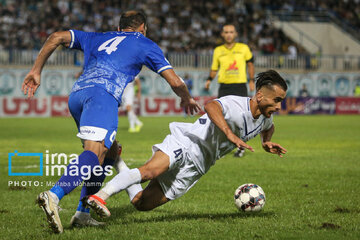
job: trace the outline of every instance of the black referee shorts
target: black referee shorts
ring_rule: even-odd
[[[227,84],[221,83],[218,92],[218,98],[229,95],[234,95],[246,97],[248,96],[246,83],[231,84]]]

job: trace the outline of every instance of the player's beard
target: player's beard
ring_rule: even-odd
[[[271,105],[267,105],[263,106],[259,105],[259,109],[262,115],[263,115],[267,118],[270,118],[273,113],[277,111],[274,109],[276,108],[272,109],[273,108]]]

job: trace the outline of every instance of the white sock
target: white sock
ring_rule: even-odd
[[[58,196],[54,193],[50,191],[47,192],[49,192],[51,197],[53,198],[54,202],[58,205],[59,204],[59,200]]]
[[[134,184],[139,184],[141,180],[141,175],[139,169],[135,168],[135,169],[128,170],[124,169],[111,180],[107,183],[105,187],[100,190],[96,195],[105,200],[112,195],[121,191],[125,189]]]
[[[135,124],[138,125],[142,125],[142,123],[135,114]]]
[[[140,183],[136,184],[134,184],[127,188],[126,191],[129,197],[130,201],[131,202],[136,195],[140,192],[144,190],[143,189]]]
[[[137,118],[136,125],[142,125],[143,123],[139,120]]]
[[[134,184],[127,188],[126,191],[130,199],[130,203],[136,195],[141,191],[143,190],[142,185],[138,183],[139,184]],[[124,170],[130,170],[126,164],[122,159],[118,159],[119,163],[115,165],[115,167],[118,173],[119,173]]]
[[[101,189],[101,190],[96,193],[95,195],[99,197],[104,200],[104,201],[110,197],[110,195],[105,192]]]
[[[129,170],[129,169],[124,161],[119,157],[120,158],[116,161],[119,161],[114,163],[116,163],[115,168],[117,172],[118,173],[119,173],[123,170]]]
[[[129,112],[128,110],[128,117],[130,128],[134,128],[135,126],[136,116],[132,108]]]

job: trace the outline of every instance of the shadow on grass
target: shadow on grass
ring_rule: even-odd
[[[109,218],[102,219],[98,217],[97,217],[95,213],[92,213],[92,217],[93,217],[98,221],[107,223],[105,225],[99,226],[81,226],[75,227],[68,225],[64,224],[64,230],[69,231],[79,231],[79,229],[93,229],[100,230],[98,229],[107,230],[111,225],[115,225],[113,223],[115,219],[120,219],[126,215],[138,211],[131,205],[121,207],[108,209],[111,211],[111,217]]]
[[[109,208],[109,209],[111,213],[111,218],[115,219],[124,217],[125,216],[132,213],[137,212],[136,208],[133,205],[129,204],[124,206],[119,207]]]
[[[184,220],[193,220],[204,219],[219,220],[223,221],[225,219],[250,218],[265,218],[272,217],[276,214],[270,211],[252,212],[242,212],[220,213],[199,213],[177,212],[172,212],[165,210],[160,209],[156,209],[150,212],[156,212],[162,215],[160,216],[153,216],[153,214],[147,218],[132,220],[128,221],[124,220],[125,221],[121,222],[125,224],[131,222],[141,223],[152,222],[166,222]],[[128,214],[138,211],[132,206],[125,206],[111,209],[112,216],[113,220],[124,217]]]
[[[270,212],[254,213],[239,213],[233,212],[235,213],[180,213],[174,214],[174,213],[164,216],[152,217],[148,219],[142,219],[135,221],[139,223],[154,222],[169,222],[173,221],[190,220],[209,219],[217,221],[222,221],[226,219],[248,218],[265,217],[269,217],[274,215],[274,214]]]
[[[243,212],[221,213],[198,213],[176,212],[161,209],[157,209],[150,211],[148,216],[141,217],[141,219],[129,217],[128,215],[132,215],[133,213],[138,212],[132,205],[126,205],[128,206],[117,207],[110,209],[112,216],[108,219],[103,220],[96,217],[100,221],[105,221],[107,225],[99,227],[81,227],[86,229],[107,230],[114,225],[123,224],[143,223],[166,222],[178,221],[189,220],[202,220],[200,219],[219,221],[223,221],[227,219],[261,218],[273,217],[276,214],[273,212],[251,212],[247,213]],[[70,226],[64,226],[65,231],[78,231],[78,228],[74,228]],[[159,214],[159,216],[154,216],[154,214]]]

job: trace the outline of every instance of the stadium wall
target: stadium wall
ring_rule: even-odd
[[[321,45],[322,54],[327,55],[356,54],[360,52],[360,45],[359,41],[336,25],[337,24],[322,22],[309,22],[279,21],[275,21],[274,24],[277,28],[281,28],[290,38],[296,42],[301,45],[311,53],[316,53],[318,50],[316,46],[314,46],[313,42],[307,40],[301,33],[304,33],[309,36],[315,41]],[[349,49],[347,54],[345,51],[346,45]]]
[[[287,81],[289,85],[288,97],[285,103],[283,113],[303,114],[322,113],[330,114],[339,113],[345,113],[360,114],[360,98],[353,97],[356,86],[360,86],[360,73],[347,73],[343,72],[331,73],[322,72],[310,73],[281,73]],[[67,106],[68,95],[75,80],[74,74],[80,70],[79,68],[70,68],[64,69],[48,68],[44,70],[42,77],[42,83],[37,93],[35,98],[29,100],[21,93],[21,85],[24,78],[28,71],[28,68],[23,68],[0,68],[0,117],[39,117],[62,116],[69,116],[69,112]],[[183,110],[179,107],[180,99],[176,97],[166,82],[158,75],[149,71],[142,71],[140,77],[142,84],[142,101],[137,103],[138,112],[143,116],[176,115],[183,115]],[[208,70],[190,69],[177,69],[176,72],[183,77],[187,72],[193,80],[193,85],[192,94],[199,102],[202,105],[217,95],[218,84],[213,83],[209,92],[203,90],[204,80],[208,75]],[[310,94],[310,98],[303,98],[299,97],[299,91],[305,83]],[[124,109],[120,108],[119,115],[125,115]],[[323,112],[321,108],[329,109]]]

